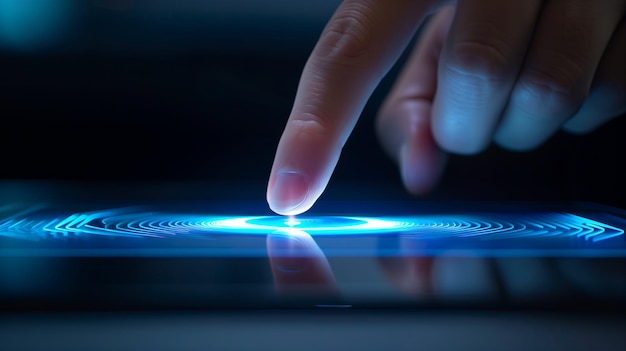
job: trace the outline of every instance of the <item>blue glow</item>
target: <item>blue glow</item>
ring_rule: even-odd
[[[285,224],[291,227],[297,226],[298,225],[302,223],[296,219],[295,216],[289,216],[288,220],[284,222],[286,223]]]
[[[0,246],[2,255],[84,255],[213,256],[266,256],[265,237],[275,232],[294,233],[304,232],[314,237],[325,254],[346,255],[400,255],[404,254],[435,255],[457,253],[491,256],[523,255],[528,256],[554,255],[567,256],[626,256],[626,244],[624,229],[578,215],[564,212],[512,213],[479,213],[460,215],[445,214],[435,215],[379,217],[345,216],[308,216],[296,217],[266,216],[234,216],[181,212],[168,212],[143,208],[119,208],[66,214],[50,211],[43,207],[20,211],[0,208],[0,213],[13,213],[0,219],[0,239],[11,238]],[[402,239],[404,247],[398,248],[397,239]]]
[[[67,32],[73,19],[74,5],[68,0],[0,0],[0,47],[3,44],[14,49],[36,49],[47,46],[60,40]]]
[[[248,217],[212,218],[202,223],[205,228],[211,230],[217,230],[222,232],[256,234],[267,234],[278,230],[295,229],[307,232],[312,235],[333,234],[355,234],[382,233],[391,231],[396,232],[406,227],[410,222],[399,221],[388,218],[351,217],[333,216],[290,218],[277,216],[260,216],[258,217]]]
[[[504,214],[442,215],[391,217],[328,216],[308,217],[254,216],[225,216],[147,211],[129,208],[116,208],[107,210],[77,213],[64,216],[39,216],[22,213],[0,220],[0,236],[4,236],[29,240],[50,239],[60,237],[93,235],[139,237],[198,236],[216,234],[233,234],[266,235],[278,230],[293,229],[304,231],[314,236],[327,235],[375,235],[387,233],[411,235],[419,239],[472,238],[479,240],[494,240],[536,238],[577,238],[587,241],[596,242],[624,235],[624,230],[607,224],[569,213]]]

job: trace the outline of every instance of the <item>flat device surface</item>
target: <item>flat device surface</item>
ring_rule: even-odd
[[[199,202],[170,201],[121,206],[111,203],[86,202],[80,203],[8,203],[0,207],[0,255],[9,256],[105,256],[256,257],[267,256],[265,241],[267,235],[287,235],[301,233],[312,236],[325,254],[333,256],[400,256],[413,255],[426,256],[449,255],[457,253],[489,257],[537,256],[578,257],[626,257],[625,221],[622,210],[591,204],[572,204],[564,205],[487,203],[467,204],[438,204],[423,208],[406,203],[370,202],[345,202],[326,204],[330,209],[320,214],[286,217],[268,214],[263,202],[227,201]],[[397,245],[399,239],[406,244],[401,247]]]
[[[0,305],[5,309],[198,309],[289,307],[295,306],[356,308],[361,307],[425,308],[436,306],[512,307],[527,306],[622,306],[626,295],[626,218],[623,210],[592,203],[412,202],[379,200],[371,201],[326,201],[304,215],[291,218],[271,214],[265,202],[214,196],[203,200],[175,197],[152,199],[124,197],[124,193],[109,197],[84,195],[79,196],[33,197],[17,192],[0,204]]]
[[[0,300],[4,309],[124,309],[312,307],[410,307],[455,306],[508,307],[533,305],[548,306],[622,306],[626,293],[626,223],[623,210],[591,203],[564,204],[483,202],[467,203],[430,203],[391,201],[329,201],[303,216],[283,217],[270,213],[263,201],[211,199],[207,201],[181,199],[138,200],[69,198],[20,201],[18,196],[0,205],[0,253],[1,269]]]
[[[626,286],[625,210],[594,203],[404,201],[383,196],[371,200],[321,201],[307,214],[291,218],[274,215],[257,196],[238,196],[252,193],[217,187],[135,187],[17,183],[0,183],[0,334],[7,349],[24,350],[51,349],[199,349],[271,344],[274,350],[291,350],[295,345],[304,350],[355,348],[361,350],[433,348],[438,349],[553,349],[554,344],[568,350],[622,350]]]

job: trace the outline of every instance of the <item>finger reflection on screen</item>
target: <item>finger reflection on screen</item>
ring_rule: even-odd
[[[379,262],[384,276],[398,291],[413,299],[423,302],[437,302],[452,303],[465,301],[480,302],[496,301],[499,297],[499,290],[492,263],[488,258],[474,256],[469,252],[462,254],[456,253],[448,255],[444,253],[438,256],[419,256],[420,246],[424,243],[411,236],[398,236],[399,256],[379,257]]]
[[[383,275],[391,285],[401,293],[409,297],[421,300],[431,300],[433,297],[432,270],[434,259],[433,257],[427,257],[411,255],[399,255],[397,256],[381,256],[378,259]]]
[[[270,264],[276,290],[280,297],[295,298],[317,298],[321,297],[336,298],[340,296],[334,275],[326,257],[313,238],[304,231],[296,229],[285,229],[274,232],[267,236],[267,247]]]
[[[626,261],[622,258],[589,258],[585,259],[575,258],[560,258],[556,263],[555,267],[558,272],[568,284],[568,286],[571,290],[575,290],[586,296],[596,298],[608,302],[614,302],[623,303],[626,299]]]

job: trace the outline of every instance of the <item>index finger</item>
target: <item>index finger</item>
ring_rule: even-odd
[[[303,70],[292,110],[278,146],[268,185],[267,200],[272,210],[283,215],[299,214],[309,209],[323,192],[336,165],[342,148],[346,141],[370,95],[382,78],[400,55],[435,0],[420,1],[402,0],[344,0],[326,26]]]

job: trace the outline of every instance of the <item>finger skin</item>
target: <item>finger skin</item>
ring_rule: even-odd
[[[626,19],[623,18],[620,25],[613,35],[600,63],[592,84],[590,94],[577,114],[564,124],[563,129],[568,132],[576,134],[590,133],[612,119],[626,114]]]
[[[446,6],[438,11],[429,22],[399,75],[393,88],[385,100],[377,116],[377,131],[380,142],[389,155],[398,163],[403,184],[410,193],[417,195],[424,194],[434,187],[444,167],[446,156],[435,143],[431,131],[431,111],[437,83],[437,67],[441,49],[454,15],[454,6]]]
[[[559,129],[565,121],[575,115],[587,97],[597,68],[612,35],[624,12],[624,0],[591,1],[579,0],[553,0],[547,2],[537,26],[536,34],[517,82],[512,91],[508,106],[503,115],[503,119],[495,135],[495,141],[501,146],[510,150],[523,151],[534,149],[543,143]]]
[[[541,0],[512,1],[490,0],[460,0],[457,6],[455,17],[443,48],[438,68],[438,85],[433,110],[432,128],[435,139],[444,150],[459,154],[475,154],[485,149],[491,142],[494,131],[507,102],[509,95],[522,64],[525,52],[530,42],[534,26],[541,7]]]
[[[271,209],[279,214],[290,215],[301,213],[309,209],[323,192],[336,165],[342,148],[371,93],[398,57],[435,1],[346,0],[339,7],[327,25],[306,64],[301,77],[292,111],[278,146],[268,185],[267,200]]]

